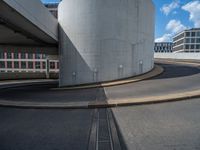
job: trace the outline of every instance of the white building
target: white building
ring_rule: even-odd
[[[154,52],[159,53],[171,53],[172,52],[173,44],[172,42],[155,42],[154,45]]]
[[[192,28],[194,29],[185,30],[182,32],[176,35],[173,39],[173,51],[176,52],[200,52],[200,28]]]

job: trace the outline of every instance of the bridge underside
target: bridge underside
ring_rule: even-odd
[[[37,1],[29,1],[25,0],[13,1],[7,0],[3,0],[1,1],[0,2],[0,46],[3,47],[54,47],[55,51],[54,53],[57,53],[57,47],[58,43],[57,34],[57,21],[43,5],[39,0]],[[42,17],[49,20],[53,23],[49,25],[47,21],[46,21],[40,17],[37,16],[42,15],[44,16]],[[34,14],[31,13],[31,9],[37,13]],[[26,4],[29,3],[33,3],[31,8],[31,4]],[[40,14],[38,14],[42,11],[44,13]]]

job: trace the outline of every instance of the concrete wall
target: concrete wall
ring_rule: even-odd
[[[170,59],[185,59],[196,60],[200,60],[200,53],[155,53],[154,56],[154,58]]]
[[[153,66],[154,29],[154,7],[151,0],[97,0],[99,1],[91,0],[63,0],[59,6],[58,18],[60,25],[60,61],[61,65],[60,82],[60,86],[64,86],[97,82],[120,79],[144,73],[151,70]]]
[[[46,34],[56,41],[58,40],[58,33],[57,31],[58,23],[56,18],[52,16],[52,15],[42,3],[40,0],[3,0],[2,2],[6,3],[6,4],[14,10],[16,11],[22,16],[30,22],[41,30]],[[28,32],[32,32],[31,30],[33,30],[33,35],[35,33],[41,34],[36,30],[29,24],[23,20],[20,20],[19,16],[16,15],[12,12],[8,10],[8,12],[6,12],[6,9],[2,8],[2,11],[0,12],[0,16],[7,19],[8,20],[14,24],[15,24],[20,27],[21,27]],[[46,37],[44,35],[40,35],[45,37],[44,38]],[[49,40],[48,39],[44,39],[47,40]]]

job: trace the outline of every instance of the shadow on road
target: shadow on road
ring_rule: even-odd
[[[155,77],[151,79],[159,79],[176,78],[181,77],[194,75],[200,73],[200,69],[196,67],[188,66],[179,65],[173,64],[169,64],[157,63],[157,65],[159,65],[163,67],[164,68],[164,72],[160,75],[156,77]]]

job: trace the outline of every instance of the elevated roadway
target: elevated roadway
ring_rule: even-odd
[[[3,46],[45,46],[49,47],[50,46],[57,47],[58,39],[57,27],[58,25],[57,19],[49,12],[41,2],[40,0],[1,0],[0,3],[0,11],[0,45]]]

